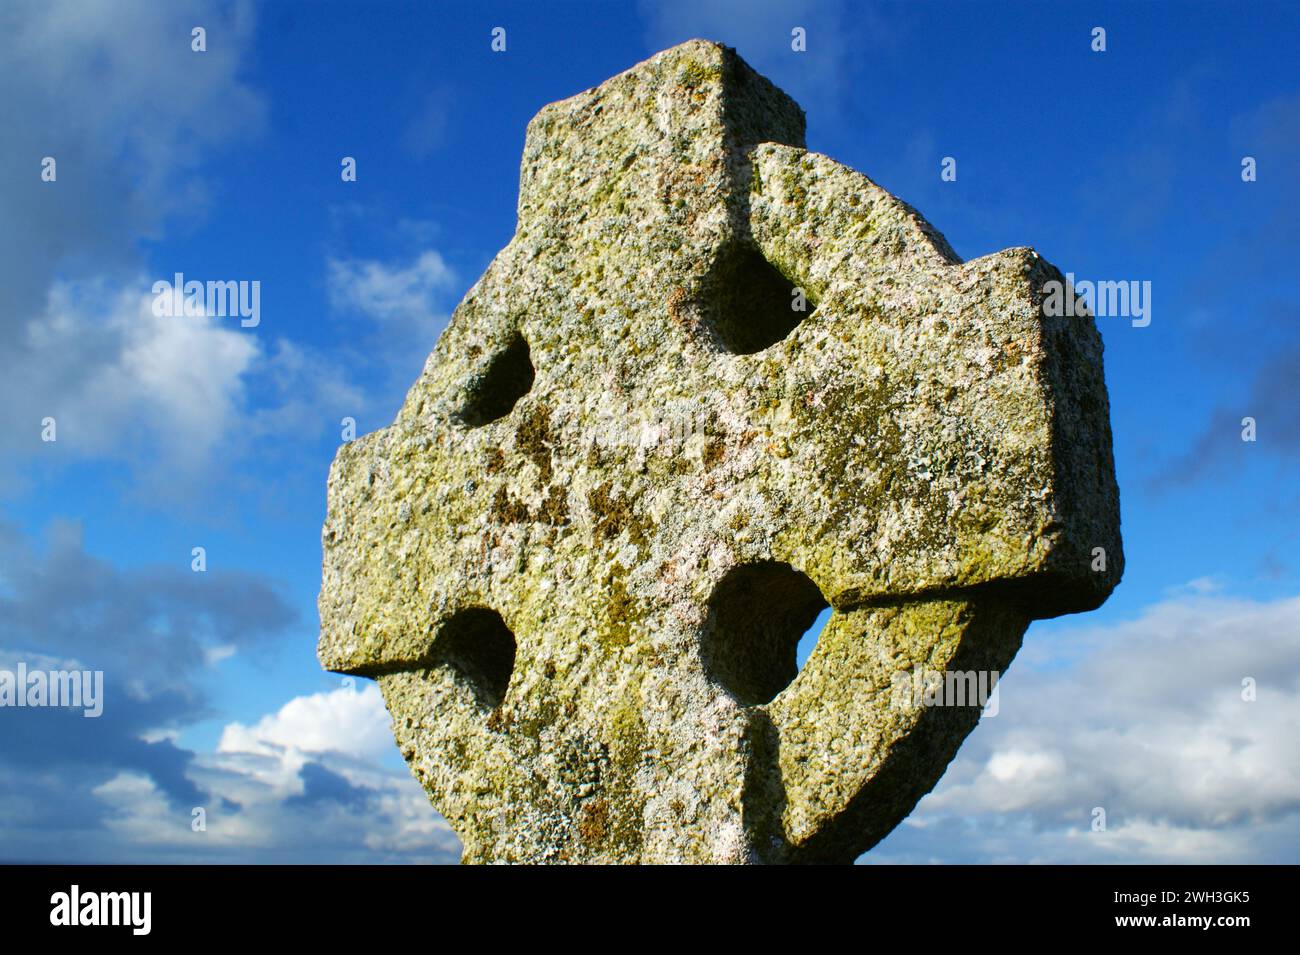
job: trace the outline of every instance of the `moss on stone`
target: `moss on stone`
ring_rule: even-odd
[[[379,677],[401,752],[465,845],[465,861],[823,861],[850,858],[889,830],[939,777],[971,723],[967,717],[900,715],[881,702],[891,669],[969,663],[1000,670],[1012,656],[1028,615],[1065,612],[1105,597],[1122,567],[1099,336],[1090,321],[1052,327],[1034,290],[1055,273],[1024,249],[962,264],[921,216],[847,167],[802,149],[802,111],[725,48],[695,40],[537,116],[524,147],[517,232],[454,313],[394,425],[342,447],[330,473],[321,600],[321,663]],[[734,569],[779,561],[803,572],[836,612],[802,673],[767,705],[747,705],[721,683],[710,661],[713,596]],[[483,706],[474,668],[427,667],[431,643],[445,622],[470,607],[497,612],[515,644],[514,668],[494,709]],[[533,366],[528,386],[466,417],[467,397],[495,392],[484,371],[507,342]],[[787,619],[778,587],[748,594],[758,619]],[[647,442],[645,425],[684,408],[690,425]],[[764,320],[789,305],[792,286],[805,290],[811,311],[799,320]],[[1078,557],[1103,545],[1114,571],[1095,576]]]

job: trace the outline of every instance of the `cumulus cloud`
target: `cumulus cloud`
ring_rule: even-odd
[[[147,779],[153,793],[174,810],[194,804],[201,794],[190,773],[195,755],[175,743],[176,732],[209,715],[207,700],[195,681],[216,655],[266,644],[297,624],[297,614],[280,588],[256,575],[218,569],[195,575],[184,560],[170,566],[117,567],[86,552],[79,524],[54,522],[41,548],[8,523],[0,526],[0,665],[13,672],[21,661],[30,668],[103,671],[102,715],[86,719],[78,709],[44,707],[6,708],[0,712],[5,743],[0,752],[0,842],[12,858],[54,857],[78,851],[80,830],[96,830],[104,809],[92,790],[122,775]]]
[[[296,630],[297,616],[277,587],[255,575],[213,569],[198,575],[181,566],[122,569],[87,554],[77,525],[52,525],[44,547],[35,547],[13,527],[0,524],[0,668],[103,670],[103,713],[93,720],[70,708],[6,708],[0,711],[4,742],[0,752],[0,845],[7,861],[236,861],[295,862],[456,861],[458,842],[407,771],[390,767],[394,749],[390,721],[376,685],[362,682],[295,698],[250,724],[229,722],[212,750],[193,750],[179,742],[187,728],[214,715],[197,677],[236,650],[254,648]],[[202,808],[207,827],[195,831],[193,809]]]
[[[43,418],[55,418],[59,448],[81,456],[121,456],[141,442],[162,448],[180,470],[191,469],[204,461],[226,432],[243,400],[244,379],[260,354],[256,340],[216,317],[156,317],[143,282],[121,287],[99,280],[88,282],[55,282],[43,313],[26,326],[20,345],[22,360],[9,368],[5,386],[8,413],[27,426],[15,423],[13,433],[26,434],[31,451],[40,446]]]
[[[26,707],[0,709],[0,845],[7,861],[276,861],[280,862],[456,861],[459,843],[408,773],[388,767],[394,748],[388,716],[376,684],[365,683],[295,698],[249,725],[229,723],[212,751],[194,751],[178,742],[186,728],[213,715],[197,677],[239,650],[254,650],[298,629],[299,618],[278,586],[256,575],[212,568],[202,575],[180,566],[120,568],[86,552],[79,524],[53,523],[39,547],[10,525],[0,524],[0,668],[99,670],[104,672],[103,715],[87,720],[78,709]],[[191,827],[195,807],[203,808],[207,828],[197,832]]]
[[[1300,731],[1300,597],[1261,603],[1239,600],[1197,587],[1153,606],[1134,619],[1109,627],[1082,627],[1036,639],[1032,627],[1024,651],[999,686],[1001,711],[974,732],[936,790],[922,801],[909,820],[863,861],[1180,862],[1297,861],[1300,857],[1300,752],[1293,743]],[[1094,810],[1105,810],[1106,831],[1093,831]],[[1243,681],[1254,681],[1256,700],[1243,700]]]
[[[167,803],[152,780],[137,773],[122,772],[93,791],[106,810],[105,829],[116,841],[114,856],[195,861],[236,861],[318,863],[377,862],[455,862],[459,857],[459,842],[409,774],[380,765],[393,746],[388,717],[376,685],[367,684],[360,689],[346,688],[294,698],[250,727],[237,723],[228,724],[215,751],[196,754],[188,772],[201,792],[195,805],[203,809],[204,830],[194,831],[192,810],[180,814]]]
[[[437,306],[441,296],[456,285],[456,275],[437,251],[426,248],[405,264],[367,260],[334,258],[328,261],[328,288],[332,308],[343,314],[360,314],[376,324],[384,339],[401,351],[417,344],[426,354],[446,321],[446,313]]]
[[[236,722],[226,726],[217,748],[218,752],[243,752],[267,755],[288,752],[313,753],[334,752],[357,758],[377,758],[393,747],[390,720],[377,685],[368,682],[359,693],[342,687],[332,692],[296,698],[250,727]]]
[[[331,256],[327,261],[327,291],[332,314],[351,329],[349,350],[351,367],[370,370],[369,406],[383,409],[380,423],[386,423],[417,376],[449,318],[449,296],[458,286],[458,276],[438,251],[427,246],[434,229],[428,224],[405,220],[395,230],[404,234],[402,245],[417,248],[412,255],[383,259]]]
[[[213,464],[255,453],[272,456],[326,435],[344,414],[358,415],[368,404],[344,359],[223,317],[154,316],[147,243],[193,229],[208,216],[213,165],[225,151],[248,145],[266,128],[267,105],[242,74],[256,30],[251,4],[185,0],[174,3],[21,0],[0,11],[0,70],[6,77],[6,145],[0,165],[0,326],[8,346],[0,352],[0,483],[20,488],[25,477],[16,468],[34,459],[58,465],[105,459],[129,464],[143,494],[156,502],[183,506],[204,482],[216,482]],[[362,303],[402,320],[401,302],[371,284]],[[192,52],[189,33],[196,24],[208,30],[207,52]],[[414,281],[432,279],[440,262],[434,255],[412,273]],[[44,419],[55,418],[58,442],[42,442]],[[41,180],[43,157],[55,160],[56,180]],[[169,280],[174,269],[157,269]]]
[[[296,697],[252,722],[229,722],[212,750],[185,749],[176,733],[207,712],[192,679],[220,647],[239,646],[289,626],[293,616],[263,581],[237,575],[200,581],[186,571],[119,570],[89,557],[72,527],[54,529],[43,552],[31,548],[11,529],[0,535],[0,611],[9,622],[2,658],[105,668],[115,688],[99,721],[52,709],[5,712],[7,746],[0,758],[0,836],[11,858],[52,860],[295,861],[455,861],[458,842],[406,771],[389,766],[394,748],[378,687],[365,681]],[[1131,619],[1111,625],[1033,630],[1018,660],[999,685],[1000,707],[970,738],[940,784],[895,833],[864,858],[869,862],[1295,862],[1300,851],[1300,640],[1300,597],[1261,602],[1233,598],[1211,582],[1198,579]],[[206,812],[206,832],[191,830],[191,809]],[[1105,831],[1092,830],[1097,809],[1105,810]]]
[[[186,0],[161,5],[140,0],[17,0],[0,12],[0,69],[6,77],[6,147],[0,154],[0,202],[6,210],[0,259],[0,324],[9,340],[42,310],[55,277],[73,272],[132,273],[138,264],[137,239],[154,236],[167,224],[202,209],[207,190],[199,170],[212,151],[258,134],[264,123],[265,105],[241,76],[241,60],[251,41],[253,28],[249,5]],[[213,42],[200,56],[190,50],[190,29],[204,23]],[[40,162],[46,156],[57,160],[57,182],[42,182]]]
[[[208,196],[202,167],[216,151],[256,136],[263,125],[265,104],[241,77],[241,59],[253,36],[249,7],[192,0],[174,3],[20,0],[0,12],[0,71],[6,76],[6,147],[0,155],[0,206],[7,210],[0,228],[0,328],[8,344],[0,355],[0,434],[5,452],[37,453],[42,418],[55,417],[65,452],[120,457],[124,446],[163,448],[164,463],[189,469],[219,441],[241,399],[241,380],[259,351],[252,339],[206,320],[158,319],[142,303],[147,292],[140,243],[202,215]],[[212,39],[207,54],[190,51],[190,29],[203,23]],[[42,180],[42,160],[54,160],[55,181]]]
[[[304,445],[319,453],[337,441],[341,417],[363,418],[408,386],[446,319],[434,302],[455,280],[439,253],[426,248],[407,263],[341,258],[327,262],[329,295],[336,310],[363,319],[362,331],[325,350],[218,317],[158,317],[151,311],[151,268],[170,279],[174,269],[151,261],[150,243],[203,225],[212,204],[209,190],[223,151],[246,147],[266,129],[267,105],[243,74],[256,37],[251,4],[194,0],[172,3],[20,0],[0,11],[0,70],[6,77],[6,147],[0,160],[0,327],[8,343],[0,359],[0,486],[22,488],[32,477],[18,469],[33,459],[53,466],[102,459],[128,464],[141,494],[156,504],[190,508],[239,459],[276,460],[276,474],[302,465]],[[207,52],[192,52],[189,33],[196,24],[208,30]],[[58,442],[41,441],[46,418],[55,418]],[[56,161],[56,181],[41,180],[43,157]],[[379,394],[358,384],[362,375],[385,379]]]
[[[313,436],[326,424],[334,426],[340,414],[355,414],[372,404],[372,399],[353,377],[344,363],[314,348],[304,346],[285,338],[278,338],[270,349],[260,352],[248,378],[249,389],[255,393],[244,412],[242,422],[253,439],[281,437],[287,435]]]
[[[265,344],[230,317],[154,315],[153,296],[145,279],[54,281],[43,311],[24,327],[16,349],[0,362],[4,370],[0,399],[10,447],[53,460],[113,459],[139,465],[151,494],[167,495],[213,478],[209,470],[218,449],[237,447],[247,449],[260,440],[272,455],[283,437],[310,440],[336,425],[340,415],[361,415],[378,400],[358,383],[354,373],[365,364],[385,372],[428,352],[447,318],[434,303],[454,282],[454,275],[436,251],[426,249],[407,265],[358,260],[329,261],[331,302],[342,313],[358,314],[382,344],[378,360],[343,349],[342,358],[282,337]],[[53,419],[57,441],[46,445],[46,420]],[[403,391],[419,367],[400,380]]]

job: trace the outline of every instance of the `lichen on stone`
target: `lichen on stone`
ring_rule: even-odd
[[[848,862],[888,833],[935,783],[979,717],[978,707],[900,708],[891,703],[891,679],[918,669],[1006,669],[1030,619],[1096,608],[1116,585],[1124,567],[1100,340],[1092,319],[1044,316],[1042,285],[1060,274],[1027,248],[963,262],[920,214],[855,171],[805,149],[803,110],[726,47],[696,40],[666,51],[589,91],[543,108],[526,130],[516,233],[459,304],[392,425],[341,447],[329,475],[318,657],[326,668],[378,679],[403,757],[463,841],[466,862]],[[795,675],[794,644],[817,609],[833,608],[815,652]],[[1092,570],[1094,548],[1106,550],[1105,571]]]

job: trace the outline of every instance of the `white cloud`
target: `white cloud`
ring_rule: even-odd
[[[374,389],[376,401],[388,408],[398,404],[422,369],[424,362],[450,317],[444,306],[446,294],[457,287],[457,276],[437,251],[426,247],[409,259],[389,261],[332,257],[327,262],[327,288],[332,311],[345,319],[357,316],[365,322],[354,337],[355,364],[379,367],[381,384]]]
[[[455,282],[451,270],[435,250],[398,264],[342,259],[329,263],[331,301],[362,316],[373,344],[349,335],[327,351],[275,337],[269,328],[242,329],[236,319],[159,318],[141,304],[154,278],[173,276],[162,245],[150,253],[143,243],[200,226],[212,206],[211,177],[225,152],[245,148],[265,130],[266,102],[245,78],[244,65],[256,42],[251,3],[187,0],[161,4],[138,0],[15,0],[0,15],[0,75],[6,76],[6,148],[0,152],[0,203],[5,254],[0,257],[0,330],[10,346],[0,352],[0,490],[21,489],[31,477],[17,470],[26,463],[105,459],[130,465],[135,493],[178,508],[201,507],[206,491],[232,476],[254,494],[275,494],[230,467],[251,455],[281,476],[305,466],[304,443],[317,455],[337,440],[342,416],[366,422],[373,407],[388,410],[413,380],[445,320],[433,300]],[[207,29],[208,52],[190,50],[190,29],[199,24]],[[41,441],[41,421],[54,416],[60,441],[53,447]],[[41,182],[39,160],[47,155],[57,160],[57,181]],[[358,380],[377,371],[383,386],[364,390]],[[294,300],[281,297],[277,309],[294,308]]]
[[[377,684],[366,682],[360,691],[344,687],[328,692],[293,698],[273,714],[265,715],[253,727],[231,722],[224,730],[217,748],[220,753],[253,753],[267,755],[288,751],[316,754],[330,752],[340,753],[360,759],[377,759],[392,748],[391,721]]]
[[[1032,627],[1022,654],[999,684],[1001,711],[974,732],[936,790],[920,803],[910,821],[864,860],[889,861],[935,853],[957,825],[965,834],[960,852],[945,851],[947,861],[1166,862],[1300,860],[1300,664],[1300,597],[1261,603],[1209,595],[1203,581],[1196,581],[1180,596],[1152,606],[1135,619],[1107,627],[1079,627],[1038,637]],[[1106,811],[1106,831],[1092,832],[1092,812],[1098,806]],[[1257,700],[1242,700],[1242,680],[1256,680]]]
[[[377,686],[368,682],[359,690],[345,688],[295,698],[251,725],[228,723],[214,752],[197,754],[187,773],[204,794],[205,831],[192,830],[192,807],[176,808],[146,774],[123,771],[92,791],[109,811],[104,827],[115,841],[112,858],[135,857],[145,860],[296,862],[455,862],[459,856],[459,843],[447,823],[433,810],[421,788],[408,773],[389,770],[379,763],[394,747],[387,713]]]
[[[6,148],[0,152],[0,208],[4,208],[5,253],[0,259],[0,329],[9,345],[0,356],[0,433],[4,452],[42,453],[38,422],[48,414],[59,419],[61,450],[117,457],[126,443],[154,446],[163,441],[161,460],[193,467],[220,438],[240,400],[240,378],[259,351],[253,340],[204,321],[158,319],[140,305],[141,242],[178,223],[190,225],[207,207],[207,187],[200,168],[223,148],[242,145],[262,129],[266,106],[241,77],[241,59],[253,41],[250,6],[194,0],[157,4],[134,0],[20,0],[6,5],[0,30],[0,73],[6,77]],[[190,28],[203,23],[211,38],[207,54],[190,51]],[[57,162],[57,180],[42,182],[37,163],[47,155]]]
[[[0,410],[5,441],[15,450],[56,460],[105,459],[127,462],[136,469],[139,486],[155,501],[191,498],[203,482],[215,480],[214,463],[220,458],[226,465],[259,447],[263,460],[337,429],[343,415],[361,419],[377,401],[355,379],[360,360],[335,359],[318,349],[242,328],[238,318],[207,316],[156,316],[148,280],[140,276],[121,280],[55,281],[43,311],[24,326],[14,348],[0,359]],[[406,360],[411,360],[412,332],[384,339]],[[371,288],[369,294],[407,320],[414,314],[401,311],[398,301]],[[42,443],[43,420],[55,418],[58,441],[50,447]],[[438,266],[420,265],[419,274],[429,274]],[[441,261],[430,251],[422,260]],[[436,334],[423,343],[427,351]]]
[[[43,417],[56,418],[60,446],[82,456],[121,456],[131,438],[160,444],[184,466],[202,462],[229,427],[243,400],[244,377],[260,353],[257,341],[228,320],[209,317],[158,317],[151,310],[152,297],[142,291],[143,281],[122,288],[102,281],[86,283],[57,282],[53,287],[44,314],[27,325],[24,360],[11,369],[5,388],[10,409],[17,407],[34,441]]]
[[[1261,603],[1222,596],[1182,596],[1152,606],[1133,619],[1105,627],[1048,625],[1032,633],[1020,658],[1000,682],[1001,711],[975,731],[939,786],[895,833],[864,859],[870,862],[1171,862],[1175,863],[1294,862],[1300,857],[1300,752],[1300,597]],[[190,832],[187,806],[181,812],[142,771],[123,771],[93,792],[111,812],[98,842],[43,829],[51,844],[79,858],[287,861],[455,861],[458,843],[409,774],[382,765],[394,745],[378,687],[364,683],[294,698],[252,723],[228,723],[215,750],[196,753],[184,772],[204,796],[208,833]],[[40,810],[13,795],[4,808],[22,821]],[[1242,700],[1241,680],[1255,678],[1257,700]],[[1106,810],[1106,831],[1093,832],[1091,826],[1096,807]]]
[[[190,746],[186,734],[213,714],[198,677],[236,648],[241,653],[294,630],[297,614],[274,585],[255,575],[218,567],[200,576],[181,566],[119,568],[86,552],[79,524],[52,523],[43,548],[13,526],[0,523],[0,605],[5,623],[0,668],[16,671],[21,660],[31,669],[103,669],[105,694],[102,718],[91,720],[54,708],[25,708],[5,713],[5,743],[0,749],[0,861],[91,862],[313,862],[456,861],[458,842],[405,767],[398,767],[389,718],[376,684],[351,678],[325,692],[298,696],[258,718],[227,724],[216,745]],[[206,811],[206,831],[190,828],[195,806]]]
[[[288,435],[314,435],[322,429],[338,426],[342,415],[359,416],[373,401],[353,378],[347,362],[336,360],[319,350],[301,345],[280,337],[270,349],[261,354],[250,375],[259,387],[258,400],[252,402],[243,420],[253,437],[278,437]]]
[[[93,264],[98,272],[137,267],[135,243],[180,216],[191,217],[203,208],[207,189],[196,172],[216,148],[234,146],[260,133],[266,106],[241,77],[242,57],[253,41],[250,5],[188,0],[159,4],[136,0],[22,0],[6,4],[0,38],[0,70],[6,78],[6,148],[0,154],[0,203],[6,210],[4,228],[21,230],[0,262],[0,325],[24,324],[42,307],[55,277]],[[190,51],[190,28],[201,22],[210,33],[209,51],[200,55]],[[58,181],[43,183],[36,174],[36,160],[47,155],[58,161]]]
[[[91,792],[115,811],[105,822],[105,826],[120,837],[130,841],[166,842],[175,845],[180,832],[176,823],[178,816],[171,808],[165,796],[147,775],[136,772],[122,772],[95,788]]]
[[[356,310],[379,322],[409,328],[422,326],[430,328],[443,318],[434,306],[435,296],[454,286],[456,276],[437,251],[425,249],[407,266],[387,264],[371,260],[331,259],[328,264],[330,297],[332,306],[340,310]]]

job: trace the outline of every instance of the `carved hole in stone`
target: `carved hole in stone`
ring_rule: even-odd
[[[804,287],[804,311],[796,310],[795,285],[763,256],[758,248],[749,243],[733,242],[723,248],[704,282],[705,314],[725,350],[738,354],[751,354],[761,351],[786,338],[816,306],[808,291]]]
[[[515,405],[532,387],[535,376],[528,344],[522,336],[517,334],[504,349],[492,358],[485,371],[470,383],[468,400],[458,415],[467,426],[477,427],[508,415]]]
[[[719,582],[711,598],[702,641],[702,658],[708,675],[744,705],[761,705],[769,702],[793,680],[798,671],[797,652],[802,638],[829,604],[809,577],[784,563],[764,562],[736,567]]]
[[[457,613],[443,624],[434,641],[429,663],[434,667],[447,666],[470,686],[479,702],[487,708],[494,709],[502,703],[513,670],[516,652],[515,637],[498,613],[486,608],[470,608]]]

